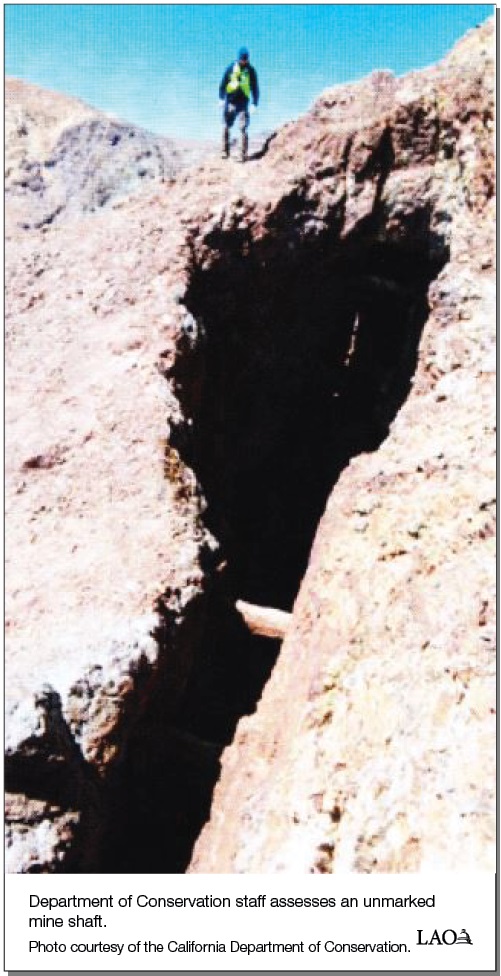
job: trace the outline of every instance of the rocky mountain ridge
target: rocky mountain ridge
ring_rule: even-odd
[[[96,212],[105,207],[109,207],[144,189],[147,184],[169,182],[184,168],[194,165],[214,148],[202,143],[198,145],[155,135],[139,127],[114,118],[79,101],[13,78],[7,78],[5,95],[6,113],[6,188],[9,216],[24,228],[39,228],[54,221]]]
[[[7,224],[7,306],[7,688],[8,869],[14,871],[115,871],[274,872],[397,871],[493,865],[494,825],[494,327],[493,24],[470,33],[439,66],[397,80],[386,72],[324,93],[307,116],[275,133],[262,156],[243,167],[208,157],[199,167],[108,209],[22,231],[16,219]],[[292,613],[283,644],[252,634],[235,607],[243,604]]]

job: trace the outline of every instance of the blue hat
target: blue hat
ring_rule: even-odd
[[[247,48],[245,47],[241,47],[238,52],[238,60],[248,60],[249,58],[249,52]]]

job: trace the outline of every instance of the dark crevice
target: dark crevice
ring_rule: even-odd
[[[132,735],[117,794],[112,828],[102,871],[183,872],[189,863],[193,844],[208,817],[222,749],[231,741],[239,718],[254,711],[276,660],[280,642],[252,636],[233,607],[237,599],[290,611],[305,570],[314,534],[331,489],[352,457],[377,449],[388,435],[390,425],[408,395],[416,367],[419,342],[428,314],[427,287],[448,258],[444,247],[430,237],[428,212],[414,211],[407,237],[394,244],[378,238],[373,218],[349,240],[341,242],[332,231],[289,247],[283,231],[250,248],[248,240],[227,233],[209,270],[194,264],[187,303],[202,338],[178,357],[171,376],[186,422],[172,432],[171,444],[195,473],[207,504],[205,523],[218,540],[225,571],[212,574],[209,589],[199,608],[193,633],[185,640],[188,666],[182,689],[170,705],[160,691]]]
[[[186,375],[179,375],[176,389],[192,425],[180,428],[172,439],[187,464],[195,471],[208,503],[207,524],[218,539],[229,568],[230,595],[290,611],[303,574],[315,529],[329,493],[351,456],[377,449],[389,432],[389,426],[407,396],[416,365],[421,330],[428,315],[427,292],[430,279],[439,270],[421,257],[392,247],[367,244],[330,251],[317,243],[304,253],[260,265],[258,254],[252,260],[229,254],[209,272],[194,272],[189,299],[190,310],[205,332],[203,382],[194,386]]]

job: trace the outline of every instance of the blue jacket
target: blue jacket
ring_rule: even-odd
[[[225,71],[219,89],[219,97],[243,108],[247,105],[249,100],[241,90],[231,93],[226,92],[226,87],[232,74],[235,63],[234,60]],[[255,106],[258,106],[259,96],[259,91],[257,74],[252,65],[248,64],[249,77],[251,90],[252,99]]]

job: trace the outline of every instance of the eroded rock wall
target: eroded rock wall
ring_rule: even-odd
[[[160,206],[147,227],[142,220],[108,216],[34,235],[10,236],[7,242],[7,516],[6,685],[8,870],[57,870],[68,862],[73,870],[94,870],[101,855],[98,842],[89,847],[76,841],[90,819],[95,843],[97,819],[102,828],[108,801],[106,781],[111,767],[121,760],[126,732],[149,700],[162,659],[166,664],[166,702],[185,683],[193,642],[182,637],[205,585],[200,554],[214,543],[200,522],[200,502],[194,478],[174,465],[165,467],[168,420],[178,408],[158,370],[158,363],[174,352],[176,327],[186,314],[178,302],[182,281],[183,256],[176,258],[177,242]],[[57,791],[49,789],[51,768],[61,768]],[[173,245],[168,260],[161,240]]]
[[[379,75],[360,85],[327,93],[299,126],[295,140],[315,173],[317,146],[329,145],[331,170],[322,212],[338,204],[340,238],[377,213],[376,236],[397,242],[412,227],[413,241],[425,233],[430,254],[447,245],[448,259],[429,291],[430,315],[424,328],[412,390],[379,450],[353,459],[329,497],[294,610],[292,625],[255,716],[242,720],[232,747],[226,751],[208,826],[197,843],[191,872],[358,871],[494,868],[494,603],[495,299],[493,273],[493,72],[490,26],[468,37],[441,67],[397,81]],[[373,161],[385,132],[392,162],[383,182]],[[282,132],[269,150],[276,160],[285,154],[288,132]],[[306,184],[322,201],[324,182]],[[360,111],[361,124],[353,132],[353,117]]]

